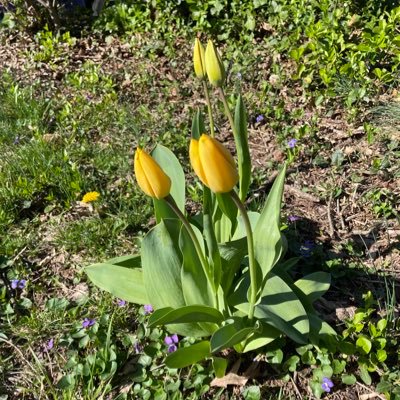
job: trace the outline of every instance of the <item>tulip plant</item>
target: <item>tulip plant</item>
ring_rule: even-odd
[[[166,365],[175,368],[184,367],[204,359],[211,359],[218,377],[225,373],[227,361],[219,355],[222,349],[232,348],[241,353],[255,350],[272,345],[283,337],[287,337],[300,344],[310,343],[319,344],[335,335],[334,330],[317,315],[312,303],[323,295],[330,285],[330,275],[324,272],[315,272],[296,280],[289,272],[300,258],[283,259],[288,245],[280,229],[280,213],[286,167],[282,166],[261,212],[247,212],[244,205],[251,179],[251,164],[247,136],[247,119],[242,97],[238,95],[235,111],[233,116],[224,95],[225,71],[220,55],[211,40],[205,49],[196,38],[193,57],[195,75],[203,86],[208,108],[208,130],[200,110],[194,115],[189,151],[191,166],[203,185],[203,209],[198,215],[188,215],[185,211],[185,176],[179,161],[170,150],[158,144],[150,155],[144,149],[136,148],[134,166],[137,183],[144,193],[153,198],[155,215],[157,224],[146,234],[141,243],[141,254],[120,257],[87,267],[86,271],[90,279],[101,288],[124,300],[138,304],[151,304],[154,310],[149,319],[149,327],[164,325],[171,333],[198,338],[198,343],[181,348],[167,356]],[[230,124],[236,148],[237,163],[231,154],[215,137],[209,84],[223,104],[226,116]]]

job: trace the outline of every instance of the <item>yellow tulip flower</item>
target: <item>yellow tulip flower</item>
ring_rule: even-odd
[[[207,74],[210,82],[213,86],[220,87],[223,85],[225,78],[225,71],[224,66],[219,54],[212,41],[209,40],[206,48],[205,55],[205,65]]]
[[[171,181],[170,179],[161,168],[157,162],[148,154],[144,150],[137,148],[134,159],[134,170],[138,184],[144,193],[154,198],[161,199],[165,197],[170,193],[171,185]]]
[[[203,47],[199,39],[197,38],[196,37],[193,54],[193,59],[194,69],[196,76],[200,79],[204,79],[206,74],[205,63],[205,52]]]
[[[220,143],[215,139],[207,135],[203,134],[199,140],[191,139],[189,152],[191,164],[196,174],[204,184],[216,193],[223,193],[230,192],[237,183],[239,178],[235,163],[233,158],[229,151]]]

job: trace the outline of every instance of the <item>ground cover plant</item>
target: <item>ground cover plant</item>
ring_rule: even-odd
[[[296,2],[284,1],[226,2],[130,2],[108,4],[98,19],[66,20],[60,33],[31,18],[30,9],[6,6],[0,29],[0,139],[4,156],[0,159],[0,305],[1,309],[0,348],[0,395],[4,398],[160,398],[248,398],[379,398],[396,399],[399,395],[398,311],[399,285],[399,137],[400,115],[398,102],[399,8],[390,2]],[[185,214],[193,218],[202,208],[203,188],[187,161],[193,114],[202,108],[207,126],[208,113],[200,82],[196,81],[192,63],[193,37],[202,31],[201,40],[212,37],[220,50],[227,74],[225,87],[227,107],[234,110],[240,92],[247,111],[247,128],[252,170],[246,205],[248,212],[260,212],[281,164],[287,163],[279,228],[288,241],[286,257],[298,259],[289,274],[293,280],[321,271],[332,276],[331,288],[314,303],[315,310],[338,334],[335,341],[321,345],[312,342],[300,344],[281,336],[275,344],[240,355],[229,346],[216,355],[214,364],[196,360],[191,367],[172,369],[167,359],[196,344],[200,340],[151,324],[157,315],[147,303],[139,307],[98,289],[86,278],[85,267],[120,255],[139,254],[142,238],[158,227],[150,202],[137,185],[133,171],[134,148],[153,149],[157,143],[172,150],[187,176]],[[213,102],[215,136],[236,158],[237,151],[222,103]],[[210,95],[215,100],[219,91],[211,90]],[[215,376],[225,369],[225,377]]]

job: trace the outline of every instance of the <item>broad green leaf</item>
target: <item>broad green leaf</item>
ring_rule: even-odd
[[[213,215],[214,230],[216,237],[218,243],[227,242],[231,240],[232,234],[232,223],[228,217],[217,207]]]
[[[254,332],[246,341],[243,351],[244,352],[252,351],[260,348],[272,342],[281,335],[280,331],[270,325],[261,322],[261,331]]]
[[[242,201],[245,201],[250,184],[251,178],[251,161],[248,143],[247,120],[247,115],[241,94],[239,95],[236,103],[234,120],[236,135],[235,139],[237,152],[239,175],[239,187],[240,189],[239,196]]]
[[[274,272],[276,272],[279,270],[288,271],[297,264],[301,257],[293,257],[281,263],[277,263],[275,267]]]
[[[300,357],[296,355],[294,355],[285,361],[285,362],[283,366],[284,370],[287,370],[291,372],[295,372],[297,368],[297,366],[300,360]]]
[[[372,379],[368,371],[368,368],[366,364],[360,364],[359,367],[360,377],[365,384],[369,386],[372,382]]]
[[[393,383],[390,381],[381,378],[381,381],[376,385],[375,390],[379,393],[383,393],[381,394],[388,393],[388,394],[394,389],[393,387]],[[397,400],[395,396],[393,400]],[[399,44],[400,46],[400,41]],[[399,394],[398,392],[397,394]]]
[[[252,386],[246,387],[243,391],[243,399],[246,400],[260,400],[261,398],[261,391],[259,386],[254,385]]]
[[[228,193],[215,194],[218,206],[222,212],[230,221],[232,226],[231,231],[235,231],[237,223],[238,209],[231,197]]]
[[[281,364],[283,360],[283,351],[279,348],[278,348],[265,352],[265,355],[268,363],[273,364]]]
[[[224,358],[220,357],[213,356],[212,358],[213,366],[214,371],[217,378],[222,378],[224,375],[225,377],[226,369],[228,364],[228,360]]]
[[[309,385],[313,394],[316,399],[320,399],[323,393],[325,393],[324,389],[323,389],[321,380],[311,380],[309,383]]]
[[[329,289],[331,280],[330,274],[325,272],[319,271],[320,272],[315,272],[308,275],[296,281],[295,284],[308,298],[312,302],[313,302],[323,296],[325,292]]]
[[[187,347],[180,348],[166,357],[165,362],[166,366],[170,368],[183,368],[189,366],[198,362],[206,358],[211,356],[210,349],[210,341],[203,341]]]
[[[377,327],[381,334],[386,328],[387,324],[387,320],[385,319],[380,319],[377,324]]]
[[[362,335],[357,339],[356,344],[356,345],[364,354],[368,354],[371,351],[372,345],[371,341],[366,336]]]
[[[222,314],[217,309],[201,305],[191,305],[175,309],[168,307],[156,310],[152,313],[149,319],[149,327],[176,323],[174,324],[192,322],[204,322],[221,323],[224,319]]]
[[[340,341],[339,344],[339,349],[343,354],[350,355],[354,355],[356,352],[356,348],[354,344],[350,342],[346,341]]]
[[[236,273],[240,267],[243,259],[247,253],[247,242],[245,238],[241,239],[227,242],[219,245],[219,250],[221,255],[222,271],[222,278],[221,285],[223,288],[225,293],[229,294],[234,278]]]
[[[65,390],[70,390],[74,388],[76,382],[74,374],[66,374],[68,375],[64,375],[57,383],[57,387],[60,389]]]
[[[344,370],[346,366],[346,361],[344,360],[333,359],[332,364],[333,374],[337,375],[342,373]]]
[[[298,343],[306,343],[310,327],[307,312],[299,299],[289,286],[283,279],[276,275],[270,274],[263,290],[260,302],[255,309],[255,317],[274,327]],[[233,306],[243,312],[248,313],[249,305],[247,301],[246,295],[249,283],[247,279],[242,279],[239,284],[235,289],[235,293],[229,299]]]
[[[191,138],[198,140],[202,134],[206,133],[206,130],[202,113],[200,109],[197,109],[192,121]]]
[[[336,331],[327,323],[324,321],[314,313],[308,313],[309,320],[310,324],[310,342],[316,345],[320,345],[322,341],[326,347],[330,348],[331,346],[335,347],[335,339],[337,335]]]
[[[151,154],[163,170],[171,179],[171,189],[170,193],[180,210],[184,213],[185,211],[185,178],[183,170],[178,160],[171,150],[161,145],[157,145]],[[157,223],[159,223],[161,219],[168,218],[177,218],[176,214],[171,209],[167,203],[163,200],[153,199],[154,206]]]
[[[232,239],[234,240],[242,238],[247,236],[247,234],[245,226],[241,215],[239,215],[238,220],[238,224]],[[254,232],[256,226],[260,216],[260,213],[251,211],[250,211],[248,212],[247,212],[251,227],[253,232]]]
[[[283,251],[280,227],[280,214],[286,168],[286,164],[285,164],[276,179],[272,187],[254,231],[254,244],[255,256],[261,268],[264,279],[280,258]]]
[[[149,303],[153,305],[154,309],[158,309],[168,307],[175,309],[186,306],[183,294],[181,282],[181,276],[182,256],[178,246],[178,241],[181,224],[179,220],[175,219],[165,219],[149,231],[144,238],[141,245],[142,251],[142,261],[143,279]],[[175,332],[185,336],[203,336],[209,334],[196,324],[178,324]],[[171,330],[176,327],[170,327]]]
[[[149,304],[149,298],[146,292],[143,280],[143,272],[141,268],[128,268],[117,265],[106,263],[98,263],[86,267],[85,270],[89,278],[95,285],[117,297],[132,303],[141,304]]]
[[[352,374],[345,374],[347,375],[342,375],[341,379],[343,384],[350,385],[354,385],[357,381],[356,377]]]
[[[213,353],[217,352],[226,348],[232,347],[246,339],[250,334],[259,329],[259,326],[253,327],[246,327],[243,323],[243,319],[235,317],[230,320],[228,320],[226,325],[223,326],[214,332],[211,338],[210,342],[211,352]]]
[[[312,351],[311,350],[307,350],[301,357],[302,364],[303,363],[311,366],[316,364],[316,360],[314,356]]]
[[[211,276],[211,271],[204,270],[196,251],[194,244],[188,233],[186,228],[182,226],[179,238],[179,245],[183,258],[183,263],[181,271],[181,277],[183,296],[187,305],[198,304],[206,305],[212,307],[216,306],[212,287],[213,281],[208,280],[206,273]],[[198,240],[204,255],[204,245],[203,238],[200,231],[194,226],[191,226]],[[213,280],[213,276],[209,278]]]
[[[131,268],[141,268],[141,258],[140,254],[136,254],[132,255],[129,255],[117,257],[110,259],[106,261],[106,264],[112,264],[124,267]]]
[[[169,306],[174,308],[178,308],[186,305],[183,296],[181,282],[181,274],[182,256],[178,246],[178,240],[181,227],[180,221],[173,219],[167,219],[162,221],[148,232],[142,241],[141,245],[142,251],[142,266],[146,290],[151,303],[155,309],[162,308]]]
[[[387,358],[387,352],[385,350],[381,349],[379,350],[377,350],[376,355],[377,360],[381,363],[385,361]]]

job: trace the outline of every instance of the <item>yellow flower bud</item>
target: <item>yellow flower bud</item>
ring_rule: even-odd
[[[144,150],[137,148],[134,159],[134,170],[138,184],[144,193],[154,198],[161,199],[165,197],[170,193],[171,185],[171,181],[170,179],[161,168],[157,162],[148,154]]]
[[[220,143],[215,139],[207,135],[203,134],[199,140],[191,139],[189,152],[191,164],[196,174],[204,184],[216,193],[223,193],[230,192],[237,183],[239,178],[235,163],[233,158],[229,151]]]
[[[206,48],[205,55],[205,65],[207,74],[210,82],[213,86],[220,87],[223,85],[225,78],[225,71],[224,66],[219,54],[212,41],[209,40]]]
[[[205,77],[206,72],[205,65],[205,54],[204,49],[199,39],[197,38],[196,37],[193,54],[193,59],[194,69],[196,76],[200,79],[204,79]]]

